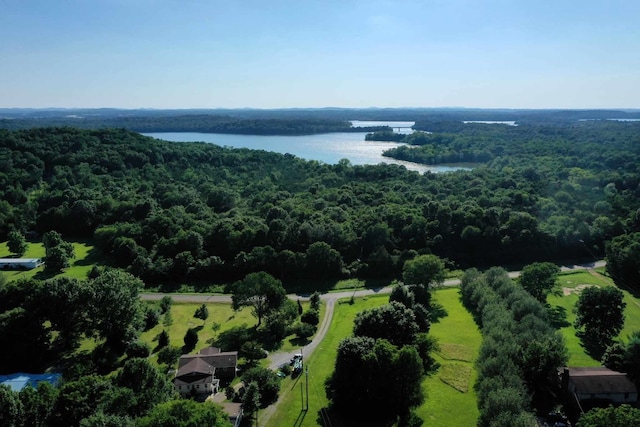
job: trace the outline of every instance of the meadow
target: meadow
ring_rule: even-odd
[[[580,291],[586,286],[615,286],[612,280],[600,270],[586,270],[564,273],[559,276],[559,292],[555,295],[550,295],[547,300],[549,304],[556,314],[555,322],[564,337],[569,353],[569,366],[601,366],[600,361],[593,358],[586,352],[580,340],[576,335],[574,324],[576,317],[573,309],[578,300]],[[640,331],[640,304],[637,299],[625,289],[621,288],[624,294],[625,310],[625,326],[617,338],[626,342],[633,331]]]

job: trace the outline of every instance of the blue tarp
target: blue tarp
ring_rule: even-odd
[[[4,375],[0,375],[0,385],[7,385],[14,391],[19,392],[28,385],[30,385],[36,389],[38,382],[44,381],[49,382],[56,387],[61,378],[61,374],[57,373],[34,374],[26,373],[13,373],[15,374]]]

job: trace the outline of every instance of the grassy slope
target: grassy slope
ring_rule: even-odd
[[[566,325],[560,329],[564,336],[570,356],[568,366],[599,366],[600,362],[590,357],[585,351],[576,335],[576,331],[573,325],[575,321],[575,315],[572,310],[579,298],[577,291],[572,291],[570,295],[552,296],[547,297],[549,304],[553,307],[559,307],[565,312],[566,318]],[[609,278],[598,273],[592,273],[585,271],[579,271],[560,275],[559,280],[561,287],[573,290],[580,285],[613,286],[613,282]],[[633,297],[630,293],[623,289],[624,300],[627,304],[625,310],[625,326],[619,337],[625,341],[631,332],[640,330],[640,305],[637,299]]]
[[[482,339],[481,335],[471,316],[461,304],[457,288],[440,289],[434,293],[434,300],[443,306],[449,314],[431,327],[431,334],[438,339],[441,349],[436,355],[436,359],[441,365],[439,370],[427,378],[423,384],[423,389],[426,393],[426,402],[418,408],[417,413],[424,421],[425,425],[450,426],[472,426],[477,424],[478,412],[476,401],[476,394],[473,388],[477,375],[474,366]]]

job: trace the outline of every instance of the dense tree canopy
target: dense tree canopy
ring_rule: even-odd
[[[442,136],[430,137],[437,146],[472,144],[491,153],[491,161],[470,171],[421,175],[393,165],[355,166],[347,162],[331,165],[268,152],[223,148],[212,144],[163,142],[122,130],[33,129],[13,132],[0,130],[0,238],[7,239],[9,231],[45,233],[54,230],[67,238],[92,238],[103,253],[150,285],[180,282],[229,281],[240,279],[250,272],[265,271],[284,281],[305,277],[334,279],[348,275],[371,278],[400,276],[405,262],[420,253],[430,253],[464,267],[575,257],[591,258],[604,253],[604,242],[616,236],[640,230],[638,192],[640,160],[637,123],[596,122],[552,123],[512,127],[424,123],[444,131]]]

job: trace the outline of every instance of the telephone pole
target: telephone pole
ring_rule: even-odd
[[[306,376],[305,374],[306,380],[306,411],[308,411],[309,407],[309,389],[308,370],[308,366],[306,366],[306,371],[305,369]]]

